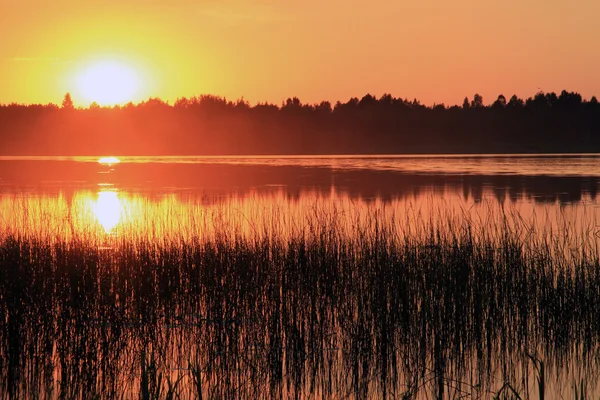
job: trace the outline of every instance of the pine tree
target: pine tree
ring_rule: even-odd
[[[74,109],[74,105],[70,94],[71,93],[67,92],[64,97],[62,104],[62,108],[65,109],[73,110]]]

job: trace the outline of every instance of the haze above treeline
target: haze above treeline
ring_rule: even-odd
[[[242,99],[234,101],[211,95],[180,99],[171,105],[155,97],[141,103],[103,108],[94,103],[88,108],[75,108],[70,95],[65,95],[62,105],[0,105],[0,155],[186,155],[305,154],[487,153],[600,152],[600,106],[596,98],[584,99],[580,94],[563,90],[560,94],[540,92],[526,99],[501,95],[487,104],[479,94],[465,98],[463,104],[448,107],[443,104],[423,105],[417,100],[402,99],[386,94],[378,98],[369,94],[333,104],[325,101],[318,104],[304,104],[295,96],[278,105],[269,103],[250,104]]]

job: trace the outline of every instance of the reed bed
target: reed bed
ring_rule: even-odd
[[[232,211],[225,209],[194,221],[196,231],[156,228],[135,233],[123,230],[110,233],[61,227],[67,234],[48,228],[28,232],[6,229],[0,236],[0,392],[4,398],[67,399],[77,398],[206,399],[270,398],[516,398],[545,397],[551,391],[581,394],[592,393],[598,376],[600,333],[600,260],[593,231],[573,231],[571,226],[534,232],[531,223],[515,213],[487,215],[446,214],[442,208],[424,218],[418,211],[398,215],[378,206],[355,213],[316,206],[300,220],[275,210],[255,216],[242,215],[251,230],[231,220]],[[259,215],[262,224],[251,223]]]

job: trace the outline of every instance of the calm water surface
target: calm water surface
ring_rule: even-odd
[[[547,399],[573,395],[574,385],[584,385],[591,393],[596,387],[596,334],[600,335],[600,321],[575,300],[562,298],[560,307],[547,305],[548,291],[522,301],[527,305],[512,311],[511,304],[492,291],[477,301],[478,289],[466,288],[459,290],[460,304],[453,296],[445,313],[455,315],[453,323],[445,320],[436,301],[418,296],[434,296],[436,283],[409,279],[404,299],[402,286],[389,286],[363,271],[410,261],[376,258],[343,278],[344,268],[320,281],[327,262],[313,275],[295,275],[270,282],[289,262],[279,258],[274,238],[294,241],[327,236],[322,247],[342,267],[345,252],[363,260],[371,250],[364,245],[365,232],[379,232],[381,220],[397,240],[426,240],[433,226],[449,237],[466,227],[474,232],[475,241],[488,235],[499,244],[508,232],[527,249],[545,243],[554,259],[564,261],[585,251],[597,255],[600,238],[600,215],[597,195],[600,178],[600,154],[556,155],[240,157],[119,157],[119,163],[100,163],[97,157],[0,157],[0,232],[5,248],[1,261],[6,265],[48,265],[52,279],[61,279],[60,268],[92,269],[93,282],[69,275],[71,291],[61,295],[58,282],[46,283],[43,273],[27,272],[25,279],[48,293],[48,303],[55,312],[40,315],[42,307],[27,295],[27,288],[0,287],[2,304],[29,304],[22,313],[5,310],[1,320],[0,339],[4,344],[1,383],[5,396],[81,397],[85,391],[128,398],[154,393],[165,399],[171,384],[181,398],[193,397],[194,389],[208,398],[265,397],[345,398],[410,396],[435,398],[443,385],[445,397],[489,398],[508,382],[523,396],[536,398],[540,361],[545,367]],[[205,256],[227,259],[233,253],[240,266],[224,264],[195,287],[192,270],[209,268]],[[565,285],[556,284],[555,272],[543,272],[505,293],[535,291],[536,279],[553,281],[553,290],[577,285],[569,274]],[[249,288],[240,283],[243,266],[263,262],[253,261],[262,246],[271,272],[248,277]],[[570,308],[571,327],[563,334],[544,309]],[[136,285],[146,279],[144,269],[131,273],[130,264],[153,266],[152,301]],[[440,244],[415,252],[444,264],[448,255],[429,255]],[[13,238],[21,240],[19,256],[10,253]],[[171,264],[189,266],[188,276],[180,269],[168,272]],[[290,265],[304,265],[301,250]],[[477,311],[477,302],[487,303],[488,311]],[[390,269],[389,283],[402,271]],[[405,306],[396,315],[394,301]],[[388,255],[391,244],[384,244],[381,250]],[[81,247],[80,259],[70,249]],[[162,392],[150,383],[161,381]],[[451,272],[445,278],[457,284]],[[486,263],[468,258],[473,265]],[[246,243],[254,243],[250,254]]]
[[[144,224],[189,225],[199,213],[214,209],[228,209],[240,216],[262,220],[264,215],[277,211],[304,217],[315,207],[334,208],[339,211],[359,209],[366,215],[372,206],[402,215],[418,212],[424,220],[449,214],[478,219],[486,218],[496,220],[507,214],[519,214],[525,222],[543,228],[575,225],[593,236],[596,232],[598,215],[597,194],[600,177],[600,155],[583,155],[405,156],[265,157],[120,157],[120,164],[100,164],[97,157],[0,157],[0,223],[3,229],[41,230],[44,226],[31,212],[46,216],[44,222],[64,228],[65,216],[80,229],[101,225],[107,230],[122,229],[144,229]],[[26,209],[28,218],[21,215]]]

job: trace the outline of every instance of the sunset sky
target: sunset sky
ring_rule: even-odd
[[[70,91],[76,104],[87,105],[91,101],[82,88],[81,76],[99,63],[117,63],[125,66],[138,84],[129,100],[137,102],[154,95],[173,102],[178,97],[210,93],[234,99],[243,97],[251,102],[264,101],[279,103],[287,97],[297,96],[304,102],[346,100],[353,96],[360,97],[368,92],[378,96],[386,92],[402,97],[417,98],[428,104],[437,103],[456,104],[478,92],[488,104],[499,94],[529,96],[538,91],[578,90],[585,98],[600,94],[600,54],[598,50],[600,5],[597,0],[561,1],[554,0],[484,1],[479,0],[369,1],[283,1],[113,0],[93,1],[71,0],[0,0],[0,103],[60,103],[65,93]]]

